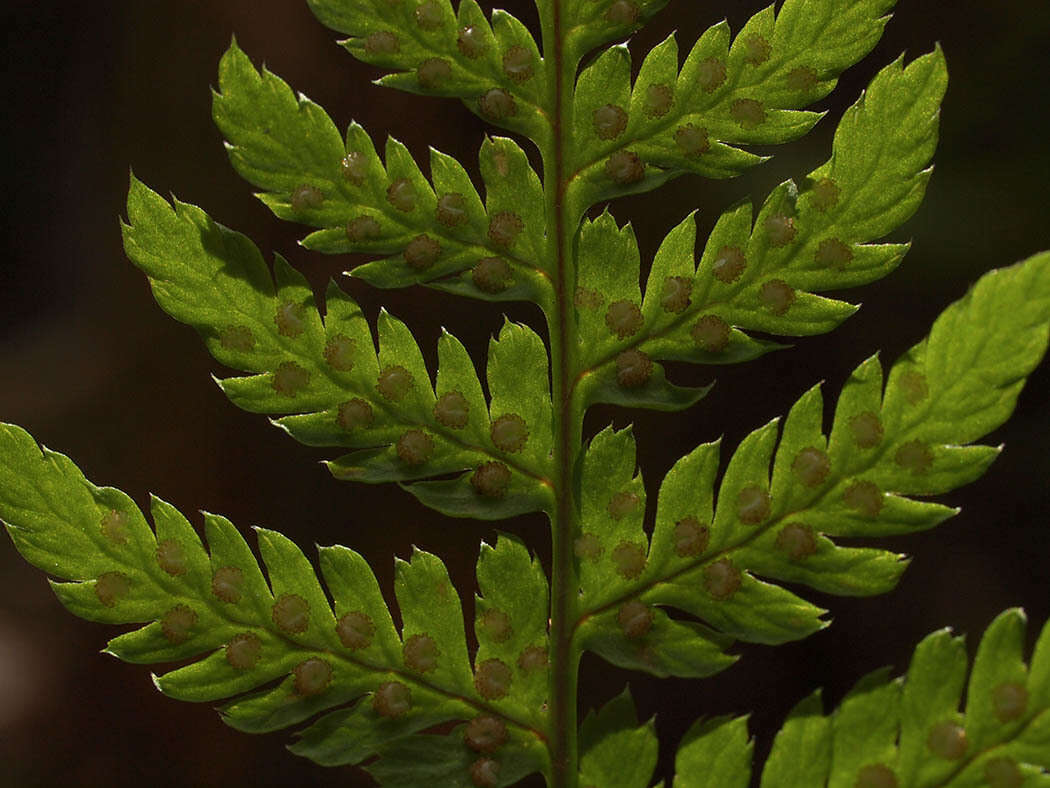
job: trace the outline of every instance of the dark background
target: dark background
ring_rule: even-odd
[[[422,156],[428,144],[473,163],[484,127],[455,102],[421,99],[370,86],[376,73],[345,54],[299,0],[123,0],[71,4],[9,0],[3,13],[8,71],[4,79],[7,187],[1,192],[4,248],[0,266],[0,419],[22,425],[48,446],[72,456],[91,480],[123,488],[144,506],[153,491],[191,515],[199,508],[225,514],[243,528],[258,524],[283,530],[301,544],[345,542],[366,555],[389,590],[394,554],[405,556],[413,543],[445,557],[468,606],[478,541],[494,537],[493,525],[442,518],[393,487],[366,488],[333,481],[317,461],[329,455],[299,446],[257,417],[231,407],[208,377],[219,370],[191,330],[170,320],[154,305],[143,276],[123,257],[118,229],[130,166],[151,187],[201,205],[219,221],[251,235],[267,255],[279,250],[318,284],[357,261],[325,259],[296,247],[297,229],[275,220],[228,166],[219,136],[209,121],[216,62],[235,32],[243,49],[324,106],[341,127],[356,118],[379,140],[389,131]],[[1050,245],[1045,186],[1048,174],[1046,77],[1050,74],[1050,8],[1044,0],[1009,0],[998,4],[904,0],[876,51],[845,77],[826,105],[832,113],[807,140],[782,148],[782,156],[737,181],[716,184],[683,177],[658,196],[624,200],[613,209],[636,224],[645,257],[690,208],[699,207],[703,233],[727,204],[748,194],[760,201],[776,182],[804,174],[826,158],[836,118],[880,67],[905,50],[912,58],[943,42],[951,73],[936,170],[925,204],[896,237],[916,242],[901,271],[851,297],[866,306],[837,332],[743,367],[718,370],[719,384],[707,400],[685,415],[597,412],[587,422],[591,433],[610,420],[636,423],[642,466],[651,489],[679,455],[723,433],[731,448],[752,428],[781,413],[812,383],[823,378],[833,396],[854,366],[880,347],[889,362],[924,335],[932,318],[989,267],[1012,263]],[[1047,511],[1050,366],[1033,375],[1012,423],[987,439],[1008,448],[982,481],[946,498],[965,512],[932,533],[880,543],[917,557],[896,592],[876,599],[846,600],[805,594],[831,610],[835,625],[801,643],[777,648],[742,646],[742,663],[711,681],[658,681],[629,674],[585,658],[580,686],[584,709],[605,702],[629,678],[645,717],[657,712],[666,765],[684,728],[699,715],[750,713],[760,754],[793,703],[820,685],[836,703],[853,681],[883,663],[903,669],[916,640],[944,625],[975,638],[1001,608],[1025,605],[1035,628],[1049,617]],[[353,769],[325,770],[284,752],[285,733],[255,738],[227,729],[212,710],[167,700],[152,688],[147,670],[98,654],[114,630],[75,619],[58,606],[41,573],[22,562],[5,538],[0,541],[0,783],[16,786],[112,786],[369,785],[368,777]],[[381,301],[412,325],[429,353],[443,324],[480,356],[501,312],[420,289],[383,294],[343,282],[373,317]],[[633,46],[635,53],[678,28],[682,49],[726,13],[735,31],[762,3],[674,1]],[[546,525],[538,516],[503,524],[548,556]],[[715,369],[676,370],[679,381],[710,381]],[[531,24],[535,11],[523,0],[503,4]],[[537,311],[516,305],[508,313],[537,325]]]

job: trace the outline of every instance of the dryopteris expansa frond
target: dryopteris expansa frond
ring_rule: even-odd
[[[822,611],[782,588],[754,577],[808,585],[827,594],[868,595],[891,590],[906,566],[901,556],[878,549],[843,547],[827,537],[875,537],[915,532],[938,524],[956,513],[945,505],[906,498],[944,493],[980,477],[1000,449],[971,444],[1007,420],[1025,379],[1046,352],[1050,306],[1050,254],[1043,254],[984,276],[965,297],[944,311],[927,337],[893,365],[885,385],[877,356],[860,365],[842,389],[829,438],[823,434],[823,405],[819,386],[810,390],[792,407],[779,438],[776,420],[750,434],[735,451],[714,496],[719,444],[703,444],[676,463],[661,485],[652,539],[643,530],[645,491],[635,472],[633,439],[628,431],[599,433],[591,443],[583,463],[581,533],[576,542],[581,590],[578,642],[616,664],[660,675],[707,675],[727,667],[733,660],[720,652],[733,639],[774,644],[803,637],[824,626]],[[676,608],[700,619],[707,626],[670,619],[660,608]]]
[[[745,330],[791,337],[829,332],[856,310],[853,305],[813,294],[857,286],[883,277],[899,264],[908,247],[904,244],[870,244],[908,220],[922,199],[930,173],[928,165],[936,144],[939,107],[946,85],[944,58],[939,49],[904,66],[901,59],[881,71],[858,102],[846,112],[838,128],[831,158],[803,180],[802,191],[790,180],[772,192],[754,219],[751,204],[742,203],[723,214],[709,237],[699,263],[694,260],[695,224],[690,216],[667,235],[654,258],[643,297],[639,285],[639,252],[632,233],[605,214],[581,228],[576,304],[581,336],[579,394],[586,402],[609,402],[639,406],[686,407],[694,402],[666,383],[656,359],[723,365],[752,359],[780,346],[750,337]],[[641,370],[634,378],[626,377],[634,367]],[[607,265],[612,253],[619,265]]]
[[[458,479],[406,486],[428,505],[451,514],[493,519],[550,508],[550,401],[547,354],[541,339],[527,327],[508,322],[490,348],[488,375],[491,403],[486,404],[474,366],[462,345],[447,332],[441,338],[436,392],[416,342],[405,325],[383,311],[378,320],[379,352],[375,351],[369,327],[356,303],[333,283],[329,285],[323,323],[307,281],[278,256],[274,262],[275,282],[256,247],[247,238],[214,222],[200,209],[177,201],[172,205],[133,178],[128,203],[128,223],[123,225],[127,254],[149,277],[157,301],[171,316],[196,328],[217,360],[253,375],[219,381],[225,393],[236,405],[254,412],[283,415],[275,422],[303,443],[356,449],[329,464],[336,477],[368,482],[409,481],[466,470]]]
[[[158,689],[172,697],[199,703],[233,698],[222,710],[224,721],[245,732],[265,732],[296,726],[326,711],[290,749],[325,765],[356,763],[391,750],[420,746],[418,733],[441,723],[464,722],[441,740],[441,754],[429,768],[457,768],[456,779],[439,785],[466,785],[470,768],[497,768],[503,786],[546,766],[546,577],[524,546],[513,537],[501,536],[495,547],[484,546],[478,563],[479,597],[477,637],[481,646],[471,667],[458,596],[440,559],[416,549],[410,561],[396,561],[395,587],[402,626],[398,632],[367,562],[351,549],[320,547],[320,567],[334,610],[307,559],[293,543],[275,531],[256,529],[268,582],[246,543],[228,519],[205,513],[206,551],[190,523],[172,506],[154,497],[150,503],[155,532],[131,499],[119,490],[91,485],[67,457],[42,448],[21,428],[0,424],[0,516],[17,548],[34,565],[68,582],[51,583],[62,604],[81,617],[112,624],[151,623],[110,640],[106,651],[130,663],[162,663],[207,656],[154,678]],[[529,594],[511,594],[503,581],[508,574],[528,586]],[[384,784],[410,786],[420,784],[411,776]]]
[[[895,0],[866,0],[844,3],[833,0],[786,0],[777,14],[772,4],[751,18],[733,41],[726,21],[711,28],[695,43],[679,71],[677,43],[673,35],[648,53],[632,86],[628,49],[622,46],[606,49],[580,74],[574,94],[575,114],[567,200],[572,215],[579,216],[592,204],[623,194],[648,191],[687,171],[714,178],[731,177],[764,160],[735,146],[784,143],[804,135],[822,117],[820,113],[797,111],[827,95],[835,86],[838,74],[867,54],[879,39]]]
[[[341,43],[352,55],[368,63],[400,71],[377,80],[378,84],[420,94],[463,98],[465,105],[487,121],[540,141],[550,139],[550,108],[543,62],[535,39],[520,21],[502,9],[493,11],[491,26],[475,0],[461,0],[455,13],[449,0],[425,0],[419,3],[392,3],[387,0],[308,0],[312,10],[325,25],[352,37]]]
[[[900,788],[1046,786],[1050,779],[1050,697],[1050,626],[1044,626],[1029,666],[1023,660],[1025,616],[1018,608],[1001,613],[984,632],[967,682],[967,658],[963,639],[943,629],[928,636],[917,647],[906,675],[890,681],[887,669],[877,670],[860,681],[831,715],[823,716],[819,690],[798,704],[781,730],[761,774],[761,788],[839,788],[896,786]],[[675,788],[745,788],[751,780],[751,743],[747,735],[746,718],[721,718],[696,724],[683,741],[676,760]],[[964,686],[966,691],[965,709],[959,710]],[[647,783],[638,782],[622,788],[643,788]]]
[[[400,287],[426,282],[461,294],[488,300],[532,300],[548,311],[553,301],[549,261],[545,256],[543,198],[540,182],[522,150],[510,138],[489,138],[480,149],[480,170],[487,190],[484,204],[465,169],[454,159],[432,149],[430,160],[432,183],[427,181],[404,145],[390,138],[387,142],[384,167],[366,131],[355,123],[349,126],[345,142],[324,110],[300,94],[298,98],[282,80],[265,69],[258,71],[234,42],[219,64],[219,91],[214,94],[213,115],[226,140],[231,163],[251,184],[264,190],[258,196],[278,217],[320,228],[303,240],[304,247],[332,254],[354,252],[393,255],[356,268],[351,273],[377,287]]]

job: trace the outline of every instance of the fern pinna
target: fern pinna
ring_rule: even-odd
[[[655,775],[658,745],[652,721],[639,723],[629,691],[578,721],[576,675],[583,651],[652,676],[706,678],[733,665],[735,641],[773,645],[802,638],[828,625],[825,612],[779,582],[839,595],[871,595],[893,589],[907,563],[898,553],[836,541],[913,533],[940,524],[957,510],[918,498],[948,492],[982,474],[999,450],[974,443],[1007,420],[1024,381],[1046,351],[1050,315],[1050,254],[987,275],[937,319],[929,335],[886,370],[877,356],[863,361],[837,395],[828,435],[821,387],[805,392],[785,417],[753,431],[721,461],[718,442],[701,444],[673,465],[649,508],[630,428],[584,436],[583,415],[597,403],[680,412],[708,391],[670,383],[660,362],[712,365],[749,361],[785,347],[780,339],[829,332],[857,309],[820,293],[871,283],[899,265],[908,245],[878,242],[912,215],[924,194],[947,76],[941,51],[889,64],[839,121],[829,160],[812,172],[776,187],[757,210],[746,202],[727,209],[698,249],[694,219],[684,207],[641,278],[642,260],[632,229],[601,207],[618,196],[652,191],[678,175],[731,178],[765,160],[749,149],[797,140],[822,117],[809,107],[877,43],[893,0],[789,0],[758,13],[734,36],[724,22],[704,32],[681,59],[673,36],[646,53],[632,79],[632,54],[623,41],[666,5],[665,0],[537,0],[541,43],[511,14],[444,0],[311,0],[310,7],[354,56],[390,72],[379,83],[422,94],[460,98],[469,110],[516,137],[487,137],[478,155],[484,198],[459,161],[432,150],[428,178],[406,148],[391,138],[380,157],[368,132],[352,123],[344,136],[324,111],[232,45],[221,63],[213,110],[234,166],[278,217],[312,227],[301,243],[324,254],[364,253],[375,259],[348,272],[378,288],[422,285],[478,300],[535,302],[546,319],[546,342],[534,328],[506,321],[490,344],[484,380],[461,343],[445,332],[433,376],[407,325],[384,310],[374,330],[349,295],[332,282],[323,298],[279,255],[271,267],[253,244],[194,206],[161,197],[132,176],[123,241],[165,312],[197,329],[220,364],[246,374],[218,381],[235,405],[262,414],[303,444],[348,450],[327,463],[338,480],[398,483],[425,505],[447,515],[492,520],[543,511],[551,522],[552,560],[545,568],[520,539],[502,533],[480,547],[473,638],[468,641],[459,598],[439,557],[419,550],[396,564],[396,616],[363,558],[347,547],[320,547],[318,574],[298,547],[274,530],[256,530],[261,565],[237,529],[221,516],[204,514],[205,542],[181,513],[154,497],[148,520],[125,493],[89,483],[67,457],[42,448],[18,426],[0,429],[0,516],[25,559],[58,578],[53,590],[72,612],[95,621],[146,625],[110,640],[107,651],[130,662],[186,662],[154,679],[162,693],[189,701],[226,701],[222,718],[249,733],[297,727],[292,751],[329,766],[362,763],[383,786],[508,786],[539,772],[552,788],[677,786],[1046,786],[1050,767],[1050,630],[1044,630],[1028,667],[1023,659],[1024,614],[1007,610],[985,633],[960,710],[967,665],[960,641],[941,631],[922,641],[904,679],[868,675],[829,717],[814,694],[790,715],[763,767],[754,768],[745,718],[701,719],[680,742],[673,775]],[[543,166],[536,172],[518,139],[534,142]]]

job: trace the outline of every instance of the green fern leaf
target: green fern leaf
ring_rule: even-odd
[[[615,40],[625,38],[644,24],[667,5],[668,0],[569,0],[561,5],[560,11],[565,20],[564,59],[574,66],[578,65],[585,54],[599,45]],[[551,0],[538,0],[537,5],[542,15],[551,15]]]
[[[921,201],[930,172],[927,166],[936,143],[938,107],[947,83],[943,57],[939,49],[904,67],[899,59],[877,75],[866,94],[845,114],[836,135],[832,158],[806,178],[802,194],[792,181],[784,182],[768,198],[755,219],[748,203],[729,209],[714,227],[698,266],[694,263],[695,225],[690,216],[668,234],[654,258],[643,298],[638,288],[639,254],[630,230],[617,231],[607,214],[582,228],[577,298],[581,334],[585,339],[579,388],[584,401],[682,408],[696,401],[665,382],[662,369],[653,359],[723,364],[750,360],[781,345],[749,337],[745,330],[793,337],[830,331],[857,310],[851,304],[814,295],[818,292],[865,284],[886,275],[900,263],[908,245],[871,243],[908,219]],[[612,272],[603,259],[614,247],[626,264]],[[624,366],[649,369],[649,377],[624,380]],[[609,316],[615,302],[626,316],[619,331]]]
[[[311,100],[294,94],[285,82],[265,69],[258,71],[234,42],[221,60],[213,108],[214,119],[226,138],[231,164],[252,184],[264,190],[258,196],[278,217],[319,228],[303,240],[305,247],[327,253],[360,252],[393,256],[355,269],[353,274],[378,287],[401,287],[418,283],[443,282],[462,274],[459,292],[481,299],[532,300],[548,307],[552,298],[549,272],[545,270],[542,189],[522,150],[508,138],[490,139],[481,148],[481,167],[487,193],[484,205],[464,168],[453,158],[431,151],[432,183],[427,181],[404,145],[390,138],[382,162],[365,130],[355,123],[350,125],[345,144],[331,119]]]
[[[1044,785],[1050,758],[1050,626],[1044,626],[1029,667],[1023,661],[1026,616],[1016,608],[999,615],[983,634],[967,684],[967,657],[963,640],[944,630],[931,634],[917,646],[906,676],[891,680],[888,669],[879,669],[859,681],[832,714],[824,717],[819,691],[797,704],[777,736],[761,774],[761,788],[896,786],[903,788]],[[752,742],[748,740],[745,717],[696,724],[683,740],[676,761],[675,787],[749,785]],[[964,685],[966,689],[965,710],[959,710]]]
[[[624,194],[648,191],[687,171],[713,178],[731,177],[764,160],[736,146],[783,143],[801,137],[822,117],[820,113],[797,111],[826,95],[834,88],[838,74],[868,53],[880,37],[894,0],[872,0],[844,5],[830,0],[787,0],[776,15],[773,4],[751,18],[734,40],[725,21],[711,28],[696,42],[679,71],[677,45],[673,35],[649,52],[632,87],[630,59],[625,47],[609,48],[581,73],[575,93],[576,146],[571,156],[569,202],[580,213],[597,202]]]
[[[384,0],[308,0],[312,11],[328,26],[352,37],[341,43],[352,55],[368,63],[399,72],[377,80],[378,84],[420,94],[463,98],[465,105],[487,121],[540,141],[549,138],[550,132],[545,64],[534,38],[520,21],[505,11],[493,10],[491,26],[475,0],[463,0],[455,13],[449,0],[427,0],[421,3],[391,3]]]
[[[1044,785],[1050,757],[1050,626],[1044,626],[1029,667],[1024,662],[1025,615],[1018,608],[1001,613],[983,634],[967,684],[967,658],[963,640],[944,630],[931,634],[917,646],[906,676],[890,681],[886,670],[877,671],[859,682],[830,717],[822,717],[818,694],[800,703],[776,739],[762,775],[761,788],[786,788],[801,785],[898,785],[902,788],[1033,785]],[[966,686],[966,707],[960,711],[960,698]]]
[[[344,547],[321,547],[320,564],[334,610],[309,561],[293,543],[275,531],[256,529],[268,582],[244,540],[227,519],[206,514],[207,551],[189,522],[171,505],[153,497],[151,507],[155,532],[129,497],[116,489],[95,487],[65,456],[43,449],[22,429],[2,424],[0,434],[0,515],[17,549],[33,564],[69,582],[51,582],[56,595],[73,614],[110,624],[149,623],[111,640],[105,651],[135,664],[202,658],[154,678],[159,691],[178,699],[205,703],[234,697],[221,711],[225,722],[240,730],[257,733],[284,729],[329,711],[304,731],[292,750],[323,764],[356,763],[392,749],[418,747],[416,733],[446,721],[468,722],[453,733],[463,744],[441,740],[448,757],[461,766],[458,785],[465,785],[473,762],[511,755],[509,773],[525,774],[544,768],[546,715],[536,687],[546,685],[547,663],[506,665],[507,677],[491,673],[492,651],[481,650],[474,668],[469,660],[459,598],[440,559],[421,551],[396,565],[395,588],[403,626],[399,634],[369,566],[360,555]],[[480,610],[501,610],[513,635],[499,641],[514,650],[524,642],[546,653],[546,579],[522,544],[504,537],[479,560]],[[529,595],[499,589],[500,573],[517,573],[524,566],[533,580]]]
[[[657,761],[658,743],[653,719],[639,725],[630,689],[626,688],[621,694],[587,715],[581,724],[579,732],[581,753],[579,784],[588,788],[649,788]]]
[[[668,623],[653,605],[682,609],[728,637],[766,644],[801,638],[826,625],[819,610],[788,591],[753,576],[810,586],[826,593],[859,596],[891,590],[907,565],[902,556],[874,548],[841,547],[827,537],[882,537],[933,527],[956,512],[942,505],[908,498],[945,493],[982,475],[1000,449],[971,444],[1006,420],[1027,375],[1046,351],[1050,302],[1050,254],[984,276],[966,297],[944,310],[928,336],[892,367],[885,389],[878,359],[869,359],[856,370],[840,396],[829,441],[822,433],[823,407],[819,386],[804,394],[787,417],[777,445],[777,421],[752,432],[735,451],[713,500],[719,445],[704,444],[678,462],[662,483],[652,541],[643,532],[644,492],[634,473],[634,445],[629,433],[602,432],[592,441],[584,461],[581,535],[577,542],[581,590],[579,641],[616,664],[662,675],[674,672],[661,653]],[[720,643],[710,635],[703,640],[708,654]],[[713,656],[705,664],[711,673],[720,666]]]
[[[376,355],[369,328],[358,306],[333,283],[328,287],[327,314],[323,323],[307,281],[278,256],[273,281],[257,249],[246,238],[215,223],[198,208],[178,202],[173,205],[133,179],[128,204],[129,223],[123,226],[128,256],[147,273],[159,304],[172,316],[195,327],[219,362],[254,374],[219,381],[225,393],[236,405],[254,412],[286,415],[275,423],[307,445],[342,446],[357,450],[328,464],[336,477],[376,483],[422,479],[445,473],[464,472],[458,479],[418,491],[422,501],[447,512],[490,519],[549,508],[550,393],[545,382],[548,363],[542,341],[528,328],[508,324],[493,347],[488,379],[497,411],[489,415],[474,367],[462,346],[447,333],[440,342],[440,359],[445,365],[436,395],[420,351],[405,325],[383,311],[378,320],[379,351]],[[533,386],[517,387],[521,369],[535,370]],[[501,418],[521,421],[521,431],[506,430]]]
[[[691,727],[684,737],[676,755],[673,788],[745,788],[749,785],[753,743],[748,736],[746,718],[717,717],[709,720],[700,720]]]

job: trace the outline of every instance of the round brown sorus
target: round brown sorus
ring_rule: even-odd
[[[721,282],[728,284],[737,281],[744,272],[747,266],[747,258],[739,247],[726,245],[720,249],[712,265],[712,275]]]
[[[637,600],[631,600],[622,605],[617,615],[617,621],[624,635],[629,639],[638,639],[644,637],[651,630],[654,618],[653,610],[647,605]]]
[[[489,499],[499,499],[504,497],[509,487],[511,479],[511,473],[507,466],[501,462],[493,461],[482,464],[474,471],[470,478],[470,483],[477,494]]]
[[[378,376],[376,389],[386,399],[392,401],[401,401],[413,386],[413,375],[406,369],[398,364],[384,368]]]
[[[465,397],[457,389],[445,393],[435,401],[433,412],[436,420],[443,425],[452,429],[462,429],[469,423],[469,404]]]
[[[715,91],[725,83],[727,75],[727,70],[726,63],[721,59],[714,57],[710,57],[698,63],[697,70],[697,79],[699,83],[704,91],[710,93]]]
[[[740,521],[748,525],[758,525],[769,517],[771,509],[771,499],[767,490],[757,485],[749,485],[741,489],[737,497],[737,514]]]
[[[814,531],[810,526],[799,523],[789,523],[779,532],[775,541],[775,547],[793,561],[800,561],[817,552],[817,543]]]
[[[503,452],[515,453],[523,450],[529,437],[529,431],[523,418],[519,414],[509,413],[500,416],[492,422],[490,430],[491,439],[496,448]]]
[[[451,67],[448,61],[444,59],[436,57],[425,60],[417,69],[417,79],[421,87],[428,89],[435,89],[448,80],[452,75]]]
[[[706,548],[709,541],[709,529],[701,524],[697,518],[692,516],[687,516],[676,523],[674,531],[674,548],[677,555],[681,557],[693,557],[701,555]]]
[[[622,388],[629,389],[638,388],[645,385],[650,379],[654,366],[650,357],[643,352],[635,349],[628,349],[618,354],[615,360],[617,371],[617,382]]]
[[[632,336],[640,330],[644,323],[644,318],[639,306],[625,299],[611,302],[605,313],[605,325],[621,339]]]
[[[325,198],[323,192],[318,188],[309,184],[302,184],[294,188],[290,196],[290,205],[293,211],[302,212],[321,208]]]
[[[708,129],[704,127],[699,127],[692,123],[688,123],[677,128],[674,135],[674,141],[679,151],[687,157],[698,157],[709,151],[711,146]]]
[[[394,54],[400,51],[400,43],[398,37],[394,32],[388,31],[376,31],[368,35],[365,40],[364,46],[366,54],[375,55],[389,55]]]
[[[495,122],[500,122],[517,114],[517,108],[513,97],[505,90],[501,88],[491,88],[479,98],[479,109],[486,118]]]
[[[622,135],[628,125],[628,114],[621,106],[610,104],[606,104],[594,110],[592,117],[593,127],[596,135],[603,140],[613,140]]]
[[[457,34],[457,46],[460,52],[466,57],[470,59],[476,59],[482,55],[487,47],[487,43],[481,28],[474,26],[467,26],[460,29]]]
[[[507,742],[508,736],[506,725],[500,718],[490,715],[481,715],[469,720],[464,733],[464,740],[467,746],[474,751],[492,754]]]
[[[647,561],[645,550],[637,544],[625,541],[618,544],[611,553],[612,560],[616,566],[616,572],[626,579],[637,579],[644,572]]]
[[[403,212],[410,212],[414,210],[416,206],[417,196],[415,187],[409,179],[405,178],[400,178],[393,181],[389,186],[386,193],[387,201],[397,210]]]
[[[725,558],[708,565],[703,572],[703,584],[709,595],[716,600],[722,601],[732,596],[740,587],[742,583],[742,574],[732,563],[729,559]]]
[[[478,665],[475,673],[474,684],[479,694],[487,700],[495,700],[506,696],[512,682],[512,673],[510,668],[502,661],[498,659],[487,659]]]
[[[930,751],[941,758],[948,760],[959,760],[965,755],[969,744],[965,729],[955,721],[943,721],[932,727],[927,738],[927,745]]]
[[[478,759],[471,764],[469,771],[472,784],[477,788],[497,788],[500,784],[499,779],[500,767],[500,763],[494,759],[485,757]]]
[[[616,0],[607,10],[605,14],[605,19],[610,22],[619,25],[632,25],[636,23],[640,17],[640,9],[638,5],[630,0]]]
[[[355,344],[354,340],[342,334],[333,334],[327,341],[323,353],[325,360],[332,369],[343,372],[350,372],[354,365]]]
[[[674,100],[674,93],[673,86],[668,84],[650,84],[646,90],[643,107],[646,114],[651,117],[663,117],[671,110]]]
[[[368,174],[368,162],[366,158],[362,153],[355,151],[350,151],[341,161],[341,170],[344,178],[355,185],[359,186],[363,184]]]
[[[440,243],[427,235],[421,234],[412,239],[408,244],[403,253],[406,264],[417,271],[422,271],[432,267],[439,257],[442,249]]]
[[[241,599],[243,594],[244,574],[240,568],[231,566],[224,566],[215,570],[212,577],[211,590],[214,596],[221,601],[232,604],[238,603]]]
[[[376,630],[375,625],[370,616],[360,611],[351,611],[341,616],[336,625],[336,632],[342,644],[351,651],[366,648],[371,645]]]
[[[497,294],[506,290],[512,283],[513,272],[508,262],[501,257],[489,257],[479,260],[472,270],[471,277],[474,285],[483,292],[491,294]]]
[[[792,461],[792,470],[796,478],[806,487],[816,487],[824,483],[830,474],[831,468],[830,458],[826,452],[816,447],[806,447],[798,452]]]
[[[404,643],[403,656],[405,665],[412,670],[421,673],[433,671],[436,667],[440,653],[434,640],[428,635],[424,633],[411,635]]]
[[[417,429],[411,429],[402,434],[396,444],[396,452],[400,461],[409,466],[418,466],[426,463],[433,455],[435,446],[433,438],[424,431]]]
[[[882,442],[884,435],[884,428],[878,415],[871,411],[865,411],[851,417],[849,424],[854,440],[858,448],[865,449],[873,448]]]
[[[730,326],[723,320],[715,315],[705,315],[698,319],[691,330],[691,336],[695,343],[703,350],[714,353],[721,353],[729,346],[731,331]]]
[[[494,607],[485,610],[478,618],[478,625],[479,633],[495,643],[502,643],[507,641],[513,633],[510,617],[504,610]]]
[[[523,672],[527,673],[546,668],[549,663],[548,649],[544,647],[531,645],[524,648],[517,660],[518,666]]]
[[[255,667],[261,654],[262,643],[258,636],[252,633],[241,633],[234,636],[225,647],[224,652],[227,663],[232,667],[238,670],[249,670]]]
[[[534,60],[532,55],[524,46],[514,45],[505,52],[502,59],[502,63],[504,74],[515,83],[522,83],[532,78],[534,74]]]
[[[784,281],[778,279],[774,279],[763,283],[759,290],[759,301],[772,313],[778,316],[785,315],[796,299],[796,291]]]
[[[127,530],[129,519],[127,515],[121,512],[114,510],[110,510],[103,515],[100,521],[100,529],[104,537],[113,544],[126,544],[128,540]]]
[[[518,214],[508,211],[496,212],[491,216],[488,231],[488,237],[493,244],[502,248],[508,248],[513,244],[524,228],[524,222]]]
[[[760,101],[748,98],[741,98],[733,101],[730,107],[730,115],[743,129],[750,129],[762,124],[766,118],[764,106]]]
[[[401,682],[391,681],[380,685],[373,695],[372,704],[374,711],[382,717],[391,718],[401,717],[411,709],[411,690]]]
[[[848,507],[869,518],[877,517],[884,505],[884,499],[883,492],[873,482],[863,480],[852,483],[844,492],[843,500]]]
[[[349,431],[359,427],[370,427],[374,421],[374,413],[371,404],[360,398],[355,398],[341,404],[337,411],[336,422],[343,429]]]
[[[375,218],[367,215],[363,215],[354,218],[349,221],[346,226],[346,234],[349,241],[354,242],[362,242],[378,238],[382,232],[381,227]]]
[[[188,606],[180,604],[166,612],[160,621],[162,633],[171,644],[181,644],[190,638],[192,630],[198,622],[198,614]]]
[[[675,276],[665,278],[661,294],[660,303],[663,310],[675,314],[681,313],[690,305],[693,283],[692,278]]]
[[[467,223],[468,218],[466,201],[462,194],[456,193],[443,194],[437,201],[436,208],[436,217],[438,222],[448,227],[456,227]]]
[[[320,658],[312,657],[298,664],[294,669],[294,687],[297,694],[306,697],[318,695],[326,689],[332,680],[333,672],[330,663]]]
[[[272,607],[272,619],[276,626],[285,633],[300,634],[304,633],[308,630],[310,616],[309,605],[303,597],[295,594],[283,594],[275,602]]]
[[[644,177],[645,167],[640,157],[635,152],[624,150],[618,150],[607,159],[604,170],[607,176],[616,183],[623,186],[631,185],[640,182]]]
[[[131,591],[131,580],[121,572],[105,572],[96,579],[94,587],[95,594],[100,603],[106,607],[112,608]]]

